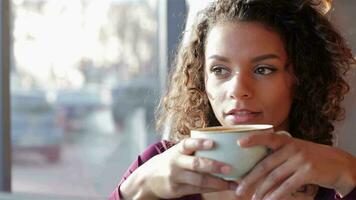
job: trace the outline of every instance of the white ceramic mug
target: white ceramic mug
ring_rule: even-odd
[[[214,147],[209,150],[200,150],[195,153],[196,156],[203,157],[215,160],[226,163],[231,165],[232,169],[231,173],[227,175],[219,174],[212,174],[226,180],[230,180],[235,181],[241,179],[245,175],[261,160],[268,154],[268,149],[264,146],[256,146],[245,148],[238,147],[237,140],[243,137],[250,134],[254,134],[269,133],[273,134],[274,130],[272,125],[262,124],[252,124],[250,125],[239,125],[228,127],[211,127],[191,130],[191,138],[201,138],[210,139],[214,141]],[[289,134],[287,132],[283,133]]]

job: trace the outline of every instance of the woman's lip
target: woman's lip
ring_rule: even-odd
[[[232,109],[227,112],[226,111],[226,115],[237,114],[241,115],[244,114],[254,113],[258,113],[257,111],[246,109],[238,109],[234,108],[236,109]]]
[[[236,112],[238,113],[234,113],[228,114],[225,116],[227,120],[232,122],[233,124],[246,123],[251,123],[255,121],[262,113],[260,112]]]

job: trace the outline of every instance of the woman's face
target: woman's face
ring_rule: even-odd
[[[292,89],[294,80],[292,70],[292,66],[287,66],[287,56],[282,39],[277,32],[267,29],[262,25],[258,23],[248,22],[226,22],[214,26],[208,34],[205,52],[205,86],[207,94],[215,115],[220,123],[224,126],[234,125],[239,124],[266,123],[274,125],[276,130],[288,130],[288,117],[292,103],[293,93]]]

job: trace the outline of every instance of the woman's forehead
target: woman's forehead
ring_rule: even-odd
[[[274,53],[279,54],[282,56],[286,56],[285,48],[284,43],[280,35],[275,31],[266,27],[266,26],[256,22],[228,22],[224,23],[220,23],[213,26],[209,32],[206,40],[205,51],[205,56],[208,57],[214,54],[225,54],[223,55],[234,57],[237,52],[240,55],[245,53],[248,54],[255,54]]]

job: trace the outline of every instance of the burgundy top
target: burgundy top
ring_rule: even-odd
[[[142,154],[138,156],[137,160],[133,163],[125,173],[118,185],[116,189],[113,191],[108,200],[122,200],[122,197],[120,193],[120,187],[123,182],[131,175],[131,173],[139,167],[148,160],[156,155],[161,153],[173,146],[170,142],[162,140],[163,141],[158,142],[155,144],[150,145]],[[334,190],[320,187],[319,188],[318,192],[315,198],[315,200],[356,200],[356,188],[343,198],[338,197],[338,196]],[[183,197],[172,199],[173,200],[202,200],[202,198],[200,194],[196,194],[192,195],[188,195]]]

